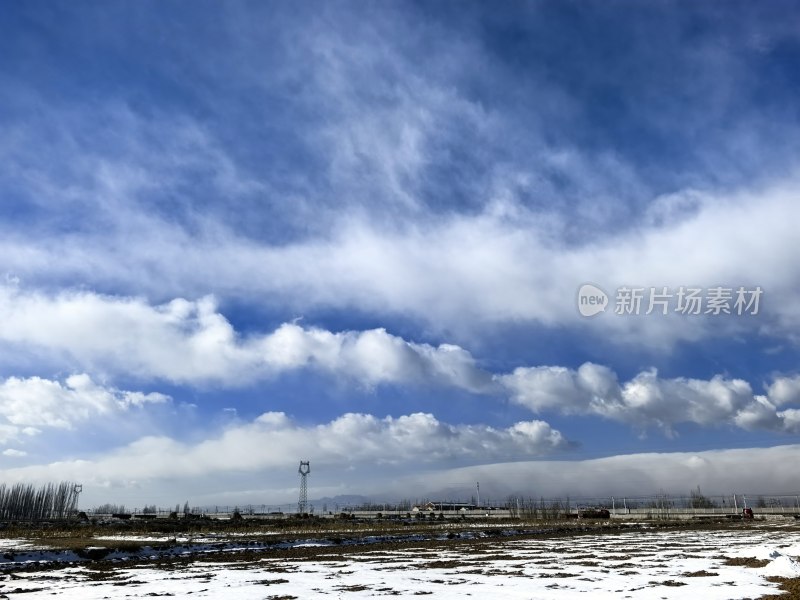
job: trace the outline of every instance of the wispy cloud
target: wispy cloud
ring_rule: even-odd
[[[302,45],[292,45],[293,17],[280,12],[275,38],[229,36],[231,31],[253,31],[238,9],[225,10],[219,18],[231,28],[220,33],[230,46],[232,55],[210,56],[208,70],[188,56],[178,40],[162,42],[203,84],[184,83],[188,97],[219,90],[221,106],[202,121],[171,103],[144,108],[112,95],[87,104],[69,96],[54,102],[29,81],[10,86],[5,99],[20,112],[0,149],[0,174],[13,208],[1,227],[2,269],[36,286],[76,285],[123,294],[145,294],[158,300],[214,294],[251,303],[267,301],[273,310],[316,308],[345,311],[353,307],[388,319],[400,314],[439,329],[481,332],[495,324],[521,321],[538,326],[581,328],[569,299],[584,280],[607,285],[761,284],[772,298],[757,324],[725,323],[725,332],[700,320],[597,320],[591,330],[613,331],[626,342],[670,349],[674,343],[744,330],[794,338],[798,276],[790,257],[795,214],[793,165],[747,180],[719,175],[766,161],[760,135],[769,119],[736,97],[736,85],[748,79],[740,70],[764,54],[754,46],[726,53],[713,40],[730,41],[724,28],[694,45],[680,44],[682,23],[634,17],[666,34],[658,42],[676,50],[672,60],[695,66],[709,78],[679,76],[690,98],[739,125],[725,110],[736,111],[750,125],[726,143],[701,143],[705,112],[693,103],[662,96],[649,70],[665,64],[654,53],[646,71],[625,53],[606,71],[587,73],[571,54],[551,57],[588,78],[586,99],[567,81],[535,70],[518,72],[501,62],[507,49],[493,36],[506,17],[484,24],[469,10],[461,31],[452,31],[435,19],[422,27],[411,13],[392,6],[364,21],[347,10],[317,13],[301,26],[315,33]],[[666,154],[663,166],[645,162],[632,136],[619,133],[622,148],[586,143],[566,123],[574,119],[596,135],[598,123],[588,118],[593,96],[609,86],[605,80],[626,65],[639,77],[627,82],[638,102],[626,102],[625,118],[633,118],[651,138],[651,151]],[[689,139],[702,172],[660,185],[654,172],[673,171],[682,154],[663,149],[665,129]],[[252,113],[223,91],[227,85],[250,87],[277,116]],[[530,105],[513,104],[501,93],[487,94],[494,81],[500,91],[523,87]],[[224,107],[256,126],[227,131]],[[724,22],[755,37],[768,14],[750,24]],[[260,145],[250,136],[269,123],[276,132]],[[717,140],[731,128],[717,122],[708,124]],[[780,26],[768,36],[770,47],[789,33]],[[406,42],[401,30],[432,51],[427,54]],[[616,51],[611,41],[601,37],[586,42]],[[675,118],[686,105],[701,113]],[[483,79],[470,74],[472,66],[482,65]],[[14,214],[31,215],[22,228]],[[291,132],[278,120],[293,117]],[[295,149],[291,163],[280,150]],[[280,58],[299,66],[298,76]],[[792,154],[769,152],[773,160]],[[522,26],[539,31],[538,21]]]
[[[18,458],[27,456],[27,452],[11,448],[6,448],[8,449],[3,450],[2,455],[7,457]]]
[[[582,246],[566,246],[536,226],[532,214],[513,208],[514,222],[501,211],[470,217],[456,217],[398,231],[357,220],[347,221],[329,238],[278,246],[243,239],[222,228],[194,236],[183,228],[147,218],[120,238],[100,235],[42,243],[11,234],[2,244],[7,270],[32,283],[76,278],[102,288],[134,289],[164,298],[165,294],[202,295],[212,290],[224,298],[264,298],[274,307],[291,305],[296,310],[319,307],[343,310],[350,307],[388,316],[401,313],[440,328],[477,331],[497,323],[517,321],[614,332],[627,343],[669,348],[679,340],[690,341],[742,331],[795,339],[798,325],[795,294],[799,276],[790,257],[794,242],[793,219],[797,210],[790,183],[773,189],[755,191],[730,198],[707,198],[695,215]],[[587,281],[598,282],[610,291],[621,285],[662,286],[761,286],[766,294],[759,319],[714,321],[680,318],[600,318],[587,323],[579,318],[574,302],[577,286]]]

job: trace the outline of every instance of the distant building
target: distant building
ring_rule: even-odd
[[[421,505],[417,505],[412,508],[412,512],[422,512],[465,511],[476,510],[479,508],[474,504],[469,503],[447,502],[435,502],[431,501]]]

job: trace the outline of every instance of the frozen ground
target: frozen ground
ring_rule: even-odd
[[[159,560],[130,563],[108,561],[63,565],[31,571],[8,569],[0,575],[0,592],[10,598],[73,598],[83,600],[140,597],[232,598],[245,600],[328,598],[404,597],[530,599],[595,598],[668,599],[672,598],[715,599],[754,598],[780,593],[777,584],[766,580],[771,576],[800,578],[800,531],[795,527],[755,527],[712,530],[650,530],[544,538],[474,539],[464,542],[430,544],[409,542],[392,546],[345,548],[295,546],[291,549],[249,554],[238,551],[196,554],[176,560]]]

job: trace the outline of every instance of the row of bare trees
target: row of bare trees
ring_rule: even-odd
[[[0,520],[9,521],[25,521],[65,519],[74,516],[76,512],[80,487],[72,482],[62,482],[57,484],[50,483],[37,487],[32,484],[17,483],[13,485],[0,484]]]
[[[576,508],[575,503],[570,501],[569,495],[565,500],[559,499],[553,499],[545,500],[543,497],[538,500],[534,498],[527,498],[512,495],[508,497],[505,504],[505,508],[510,511],[512,516],[530,519],[557,519],[565,517]]]

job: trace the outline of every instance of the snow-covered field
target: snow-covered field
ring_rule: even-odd
[[[363,547],[356,551],[290,556],[270,551],[248,560],[226,560],[225,551],[181,561],[140,562],[134,565],[102,563],[61,566],[32,572],[11,571],[0,574],[0,591],[9,598],[73,598],[83,600],[157,596],[254,600],[277,599],[393,597],[477,598],[524,599],[599,598],[680,598],[715,599],[754,598],[779,593],[777,584],[767,581],[767,576],[800,577],[800,531],[795,527],[777,528],[773,526],[722,530],[649,530],[536,539],[483,539],[460,543],[432,545],[408,543],[390,549]]]

